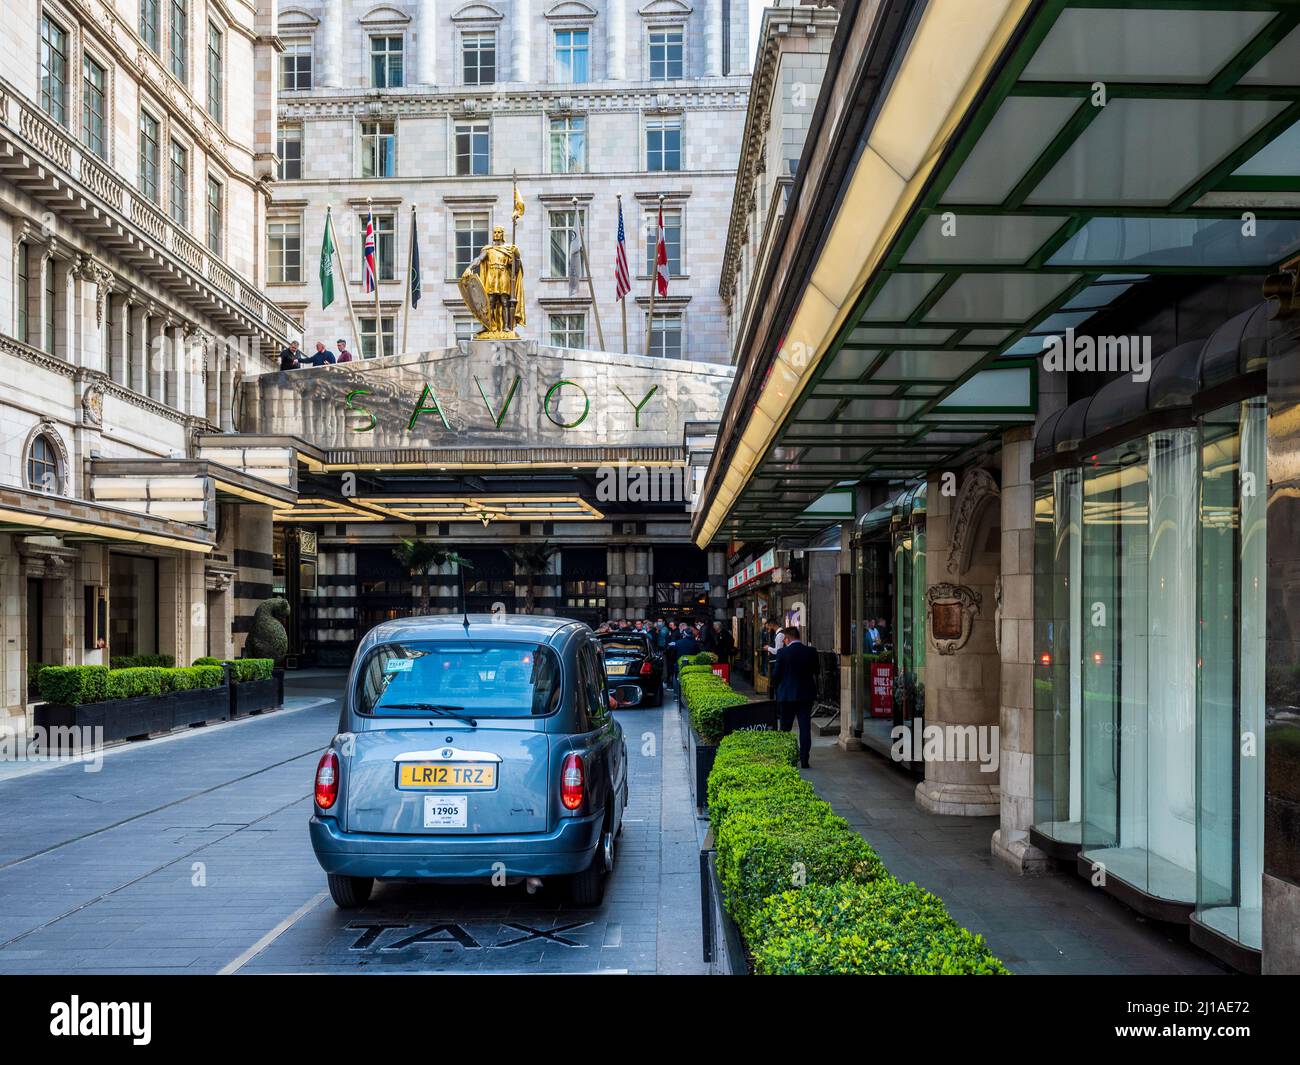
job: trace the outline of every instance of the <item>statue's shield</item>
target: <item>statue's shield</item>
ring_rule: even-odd
[[[485,328],[490,328],[491,319],[489,299],[478,276],[472,273],[465,273],[460,277],[458,285],[463,301],[468,308]]]

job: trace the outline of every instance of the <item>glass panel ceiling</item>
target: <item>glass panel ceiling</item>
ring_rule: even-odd
[[[879,357],[879,351],[844,347],[837,352],[827,366],[824,377],[840,380],[857,380]]]
[[[863,321],[899,321],[906,320],[943,275],[935,273],[908,273],[893,275],[886,281],[863,317]]]
[[[947,351],[897,351],[890,354],[873,377],[888,380],[910,381],[916,379],[950,382],[956,380],[984,357],[985,352]]]
[[[1300,27],[1296,27],[1271,50],[1246,74],[1239,80],[1239,84],[1254,86],[1277,85],[1294,85],[1300,68]]]
[[[1243,236],[1240,219],[1108,217],[1092,219],[1047,260],[1051,266],[1149,265],[1155,267],[1269,267],[1300,249],[1300,220],[1257,219],[1254,237]]]
[[[946,411],[950,408],[967,407],[1032,407],[1034,400],[1031,391],[1032,370],[1026,366],[981,371],[955,390],[941,402],[939,410]]]
[[[1062,305],[1062,310],[1067,311],[1082,309],[1097,309],[1107,306],[1121,294],[1131,288],[1131,284],[1098,284],[1090,286]]]
[[[1233,170],[1233,176],[1278,176],[1294,178],[1300,174],[1300,121],[1290,127],[1244,163]]]
[[[1136,82],[1207,81],[1273,17],[1272,12],[1254,11],[1115,9],[1089,7],[1064,10],[1022,73],[1024,81],[1121,81]]]
[[[1166,205],[1287,106],[1283,101],[1210,99],[1120,99],[1111,99],[1026,199],[1027,204],[1067,204]],[[1153,150],[1153,131],[1160,131],[1159,150]]]
[[[854,329],[849,338],[849,343],[888,346],[899,344],[929,344],[940,345],[946,343],[954,333],[952,329],[917,328],[875,328],[859,327]]]
[[[944,294],[926,316],[928,320],[960,322],[1000,322],[1021,323],[1031,318],[1053,299],[1077,280],[1077,275],[1030,273],[982,273],[962,275]]]
[[[1042,153],[1081,103],[1075,98],[1014,96],[1005,100],[943,196],[943,202],[954,204],[1001,204],[1030,166]]]
[[[943,215],[932,215],[926,220],[903,259],[906,264],[985,263],[1021,265],[1069,220],[1065,217],[997,215],[960,215],[945,221]]]
[[[964,345],[979,345],[991,347],[1003,342],[1014,331],[1009,329],[972,329],[967,332],[960,342]]]

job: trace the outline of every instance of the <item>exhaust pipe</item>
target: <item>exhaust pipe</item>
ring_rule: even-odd
[[[535,894],[543,885],[543,881],[540,877],[531,876],[526,878],[526,890],[529,895]]]

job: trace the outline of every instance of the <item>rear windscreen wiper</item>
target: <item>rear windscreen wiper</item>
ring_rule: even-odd
[[[412,703],[401,702],[376,705],[373,710],[380,711],[387,709],[404,709],[415,710],[432,714],[439,717],[457,719],[465,722],[472,727],[477,728],[477,721],[473,718],[462,713],[464,706],[427,703],[420,702]]]

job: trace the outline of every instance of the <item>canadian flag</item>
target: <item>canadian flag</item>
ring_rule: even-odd
[[[665,237],[662,202],[659,206],[657,226],[656,265],[656,285],[658,297],[666,297],[668,293],[669,272],[668,267],[668,258]]]

